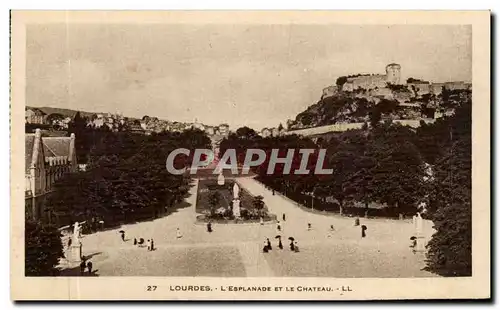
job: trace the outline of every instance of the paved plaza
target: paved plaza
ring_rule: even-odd
[[[207,233],[205,225],[196,223],[196,208],[197,180],[193,181],[193,185],[185,202],[169,215],[155,220],[125,225],[119,228],[86,235],[82,238],[83,254],[92,261],[96,276],[196,276],[219,277],[264,277],[268,276],[287,277],[428,277],[433,275],[423,270],[425,254],[411,252],[409,239],[414,233],[414,228],[410,220],[361,219],[361,224],[367,226],[367,238],[361,238],[361,228],[354,226],[354,218],[306,211],[292,201],[267,189],[251,177],[241,177],[236,181],[252,195],[262,195],[270,212],[276,214],[282,225],[282,231],[278,233],[276,223],[214,224],[212,233]],[[156,250],[152,252],[133,244],[133,238],[153,239]],[[432,223],[424,221],[423,231],[425,240],[429,240],[432,233]],[[288,237],[295,237],[301,250],[297,253],[290,251]],[[271,239],[273,250],[268,253],[262,253],[265,238]],[[275,235],[282,235],[284,250],[278,249]],[[78,268],[67,268],[62,275],[77,275]],[[120,239],[119,230],[126,231],[125,242]],[[182,235],[181,239],[176,237],[177,227]],[[281,221],[282,213],[286,213],[286,221]],[[329,232],[330,225],[334,226],[335,232]],[[311,231],[306,228],[309,222],[312,227]]]

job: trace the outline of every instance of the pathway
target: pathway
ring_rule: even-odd
[[[368,238],[361,239],[359,227],[353,227],[353,218],[348,218],[313,214],[299,208],[290,200],[272,192],[252,178],[238,178],[238,184],[254,195],[262,195],[271,213],[276,214],[281,221],[282,213],[286,213],[286,221],[282,222],[283,231],[278,232],[275,224],[213,224],[213,233],[207,233],[205,225],[195,224],[196,216],[195,206],[198,186],[195,180],[184,203],[169,215],[152,221],[124,225],[114,230],[104,231],[86,236],[82,239],[84,255],[90,256],[99,275],[104,276],[134,275],[179,276],[236,276],[259,277],[282,276],[340,276],[357,277],[369,275],[376,277],[399,276],[428,276],[419,271],[423,257],[410,254],[408,236],[412,231],[412,225],[403,221],[381,220],[361,220],[368,228]],[[151,252],[133,245],[131,240],[141,238],[154,240],[157,251]],[[301,249],[301,253],[293,253],[288,250],[288,239],[291,235],[297,239]],[[275,248],[270,253],[262,254],[262,247],[266,237],[270,239]],[[283,236],[284,250],[277,250],[275,237],[278,233]],[[125,230],[128,241],[123,242],[120,238],[119,230]],[[329,238],[328,233],[329,226],[333,224],[336,230]],[[176,238],[176,227],[182,231],[182,238]],[[307,223],[312,223],[313,230],[307,230]]]

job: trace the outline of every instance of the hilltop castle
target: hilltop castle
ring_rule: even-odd
[[[416,79],[410,79],[405,83],[401,83],[401,65],[396,63],[392,63],[387,65],[385,69],[386,73],[384,74],[358,74],[338,78],[336,84],[325,88],[323,90],[322,98],[324,98],[332,96],[339,91],[348,92],[352,92],[358,90],[378,90],[376,95],[381,95],[385,94],[389,95],[390,91],[387,89],[388,85],[404,85],[410,90],[416,92],[418,95],[431,94],[437,95],[441,93],[443,87],[451,90],[462,89],[469,89],[471,85],[469,83],[459,82],[433,83]]]

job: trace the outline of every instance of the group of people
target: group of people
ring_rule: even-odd
[[[299,252],[299,248],[297,242],[293,237],[289,237],[288,239],[290,240],[290,250],[293,252]],[[263,253],[267,253],[272,250],[272,245],[268,237],[264,242]],[[278,243],[277,247],[281,250],[283,250],[284,246],[283,248],[282,238],[281,235],[278,235],[274,238],[278,239]]]
[[[365,225],[361,225],[361,237],[364,238],[366,237],[367,226]],[[354,226],[360,226],[360,219],[358,218],[356,218],[354,224]]]
[[[144,247],[146,244],[148,252],[149,251],[153,251],[155,250],[154,241],[152,238],[147,240],[146,242],[144,238],[138,238],[140,239],[134,238],[133,241],[133,245],[136,245],[140,247]],[[127,239],[125,239],[125,231],[121,230],[122,231],[119,231],[121,238],[122,241],[126,243]]]
[[[136,245],[137,245],[140,247],[144,247],[144,244],[146,243],[148,251],[153,251],[157,248],[154,247],[154,241],[152,238],[147,240],[146,242],[145,241],[143,238],[139,238],[139,240],[138,241],[135,237],[134,240],[133,244]]]
[[[84,275],[86,267],[88,271],[89,276],[91,273],[92,275],[92,270],[93,266],[91,261],[89,261],[87,262],[85,258],[82,258],[82,260],[80,264],[80,274],[83,275]]]

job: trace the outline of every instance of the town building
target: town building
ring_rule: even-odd
[[[270,136],[272,135],[272,131],[268,128],[267,129],[266,127],[262,129],[261,132],[261,136],[265,138]]]
[[[41,129],[36,129],[35,134],[25,134],[25,212],[28,218],[46,220],[51,218],[44,210],[46,195],[53,190],[53,184],[67,173],[73,173],[78,171],[75,144],[75,135],[73,134],[69,137],[42,137]]]
[[[25,123],[34,124],[45,124],[47,115],[42,110],[35,108],[26,108],[25,111]]]
[[[219,127],[219,131],[220,135],[228,135],[229,133],[229,125],[227,124],[220,124]]]

